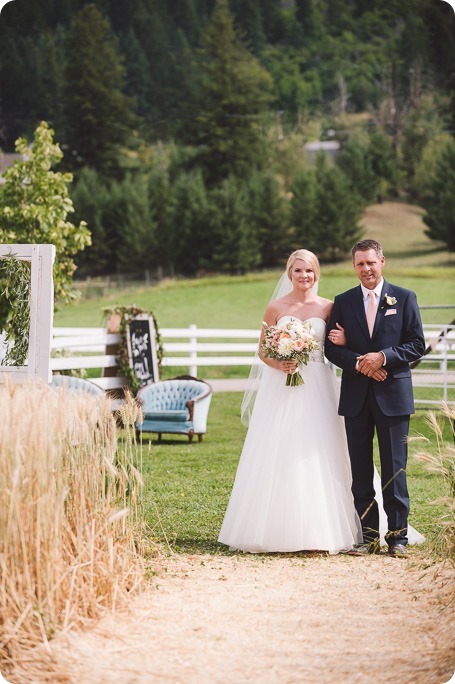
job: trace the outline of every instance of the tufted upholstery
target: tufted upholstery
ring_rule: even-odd
[[[136,432],[149,432],[158,433],[160,441],[162,433],[188,434],[190,443],[195,433],[201,443],[202,435],[206,432],[208,412],[211,401],[212,393],[210,384],[188,377],[162,381],[145,386],[138,391],[137,398],[142,407],[143,417],[143,423],[136,422]]]
[[[55,375],[52,377],[51,386],[53,388],[64,388],[69,391],[87,393],[96,396],[104,396],[104,391],[95,384],[82,378],[62,375]]]

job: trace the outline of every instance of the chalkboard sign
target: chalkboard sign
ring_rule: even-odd
[[[127,327],[127,340],[129,359],[130,365],[139,381],[141,386],[158,381],[158,366],[156,350],[156,340],[155,329],[153,319],[145,314],[136,317],[130,321]]]

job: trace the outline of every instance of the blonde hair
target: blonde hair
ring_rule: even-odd
[[[304,249],[300,249],[295,251],[289,256],[286,267],[286,271],[288,276],[291,281],[292,279],[291,274],[295,261],[298,259],[302,260],[309,264],[313,271],[315,275],[315,282],[319,281],[320,275],[320,266],[319,261],[315,254],[308,250]]]

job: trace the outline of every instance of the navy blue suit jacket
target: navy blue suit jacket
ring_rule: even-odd
[[[372,337],[369,336],[361,285],[335,297],[334,304],[327,328],[327,333],[338,323],[344,328],[347,342],[345,347],[335,346],[326,337],[325,344],[325,353],[330,362],[342,369],[341,393],[339,407],[340,416],[353,417],[359,413],[365,401],[368,389],[371,383],[380,409],[387,416],[409,415],[414,412],[414,406],[411,373],[409,363],[421,357],[426,349],[420,314],[415,293],[406,289],[390,284],[384,281]],[[355,370],[357,357],[366,353],[383,351],[386,357],[387,380],[381,382],[373,380]],[[387,304],[385,296],[396,299],[396,304]]]

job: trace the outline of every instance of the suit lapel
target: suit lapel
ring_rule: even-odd
[[[373,339],[381,325],[385,315],[387,309],[384,302],[384,298],[386,294],[392,295],[392,289],[391,285],[384,280],[379,302],[377,314],[373,331],[372,339]]]

